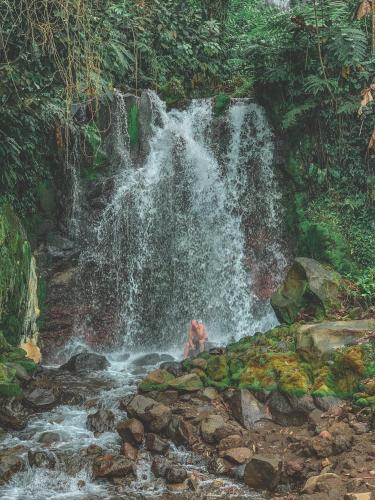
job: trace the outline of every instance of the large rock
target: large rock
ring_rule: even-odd
[[[159,368],[148,373],[146,377],[142,381],[138,388],[139,391],[146,392],[157,390],[159,391],[167,389],[170,385],[176,378],[169,372],[165,370]]]
[[[52,469],[54,469],[56,464],[56,458],[54,454],[48,451],[44,450],[28,450],[28,461],[30,466],[33,467]]]
[[[203,384],[201,380],[198,375],[194,373],[189,373],[191,374],[184,375],[177,378],[170,382],[170,387],[179,391],[184,392],[194,392],[199,390],[203,388]]]
[[[161,454],[161,455],[166,453],[169,448],[169,442],[162,438],[156,434],[152,433],[148,433],[146,436],[145,445],[146,443],[146,449],[154,453]]]
[[[164,458],[160,457],[156,457],[153,461],[151,469],[155,477],[161,477],[165,479],[167,483],[173,484],[176,483],[181,483],[187,478],[187,474],[186,470],[182,467],[176,464],[174,464]]]
[[[103,409],[99,409],[95,414],[89,414],[87,418],[86,425],[88,429],[96,434],[100,434],[106,432],[112,432],[116,429],[115,422],[115,417],[114,413],[110,410]]]
[[[93,472],[94,478],[122,478],[127,476],[131,474],[135,475],[135,467],[133,461],[123,456],[115,456],[108,454],[96,457],[93,466]]]
[[[278,456],[268,457],[261,455],[254,455],[246,465],[244,473],[244,482],[250,487],[256,489],[262,489],[273,490],[277,485],[280,479],[282,463]]]
[[[343,483],[342,479],[337,475],[333,473],[323,473],[316,476],[312,476],[308,478],[302,490],[302,493],[312,494],[317,493],[326,494],[335,491],[335,498],[343,498],[346,492]]]
[[[84,352],[73,356],[69,361],[59,368],[74,372],[81,371],[96,371],[105,370],[109,365],[109,363],[105,357],[101,355],[94,353]]]
[[[168,354],[151,353],[143,355],[142,355],[131,362],[135,366],[153,366],[159,364],[157,363],[166,362],[174,362],[175,360],[172,356]]]
[[[327,360],[335,350],[357,342],[362,337],[368,333],[375,330],[375,320],[361,320],[339,321],[305,324],[298,327],[296,338],[296,346],[298,353],[307,361],[314,361]]]
[[[24,404],[29,407],[35,410],[44,411],[49,410],[58,404],[58,402],[52,390],[40,388],[36,388],[30,392],[25,394],[24,400]]]
[[[170,362],[167,361],[160,364],[160,369],[165,370],[171,374],[176,377],[181,377],[184,373],[184,372],[182,364],[183,363],[170,361]]]
[[[223,453],[223,457],[227,460],[234,463],[238,465],[244,464],[244,463],[248,462],[252,455],[253,454],[249,448],[245,447],[239,447],[237,448],[232,448],[228,449]]]
[[[138,446],[142,444],[144,437],[144,427],[141,421],[133,418],[126,420],[121,420],[117,425],[117,431],[122,439],[131,443],[136,446]]]
[[[11,477],[24,468],[25,464],[23,457],[28,448],[21,446],[16,446],[16,447],[5,449],[0,451],[0,485],[3,484],[11,479]]]
[[[24,407],[18,400],[12,399],[0,399],[0,426],[5,429],[20,430],[26,427],[28,420],[28,414]]]
[[[235,434],[237,429],[232,425],[226,422],[222,416],[218,414],[211,414],[202,420],[200,428],[202,438],[206,442],[212,444],[217,443],[223,439],[231,435]]]
[[[269,419],[270,418],[266,411],[265,406],[258,401],[248,390],[244,389],[239,390],[235,389],[226,392],[226,399],[229,404],[230,408],[235,419],[247,429],[249,430],[253,430],[261,420]]]
[[[299,426],[304,424],[307,420],[310,412],[314,411],[315,407],[314,402],[312,397],[307,395],[302,397],[298,397],[293,395],[289,395],[276,391],[270,395],[267,403],[272,415],[272,419],[279,424],[285,426]]]
[[[150,398],[140,395],[136,395],[127,406],[127,410],[129,417],[138,418],[150,432],[159,432],[167,427],[171,420],[172,414],[170,408]]]
[[[275,312],[277,317],[281,323],[293,323],[296,319],[300,312],[306,309],[316,316],[323,317],[339,300],[339,294],[340,276],[332,270],[327,269],[315,260],[308,258],[301,257],[296,259],[291,267],[283,284],[271,297],[271,304]]]

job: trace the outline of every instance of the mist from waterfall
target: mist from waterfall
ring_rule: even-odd
[[[115,185],[111,199],[99,218],[91,245],[84,258],[94,264],[96,280],[101,280],[108,294],[108,303],[117,317],[117,338],[129,348],[171,346],[181,344],[191,318],[201,319],[206,324],[211,340],[227,342],[274,326],[277,322],[267,299],[261,297],[255,291],[263,265],[265,273],[274,273],[276,282],[286,264],[280,244],[280,206],[277,185],[273,171],[274,157],[274,140],[263,109],[249,100],[234,100],[225,116],[219,119],[213,112],[212,99],[192,101],[187,109],[167,111],[165,105],[154,92],[146,91],[152,111],[148,153],[142,165],[134,165],[130,154],[126,118],[127,114],[124,98],[118,92],[112,137],[112,158],[116,165]],[[260,241],[253,247],[251,239],[266,235],[264,243],[267,247],[259,251]],[[214,136],[217,129],[220,137]]]

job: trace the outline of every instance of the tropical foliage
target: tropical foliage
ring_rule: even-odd
[[[114,86],[135,92],[144,87],[156,89],[171,106],[180,98],[219,95],[216,104],[225,103],[227,96],[255,96],[267,107],[278,134],[286,138],[288,145],[287,177],[295,194],[290,220],[297,237],[298,252],[325,260],[344,273],[359,275],[366,294],[372,289],[366,284],[374,269],[375,128],[374,112],[375,78],[374,35],[371,2],[354,0],[315,0],[293,3],[293,8],[281,9],[259,0],[5,0],[0,5],[0,101],[0,199],[12,202],[18,213],[24,216],[35,210],[40,184],[51,175],[51,170],[62,168],[67,159],[73,128],[80,128],[94,171],[102,164],[100,129],[96,120],[99,103],[111,98]],[[137,120],[137,110],[133,109],[131,119]],[[87,105],[91,112],[80,116]]]

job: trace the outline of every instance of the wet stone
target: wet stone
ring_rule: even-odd
[[[29,407],[36,410],[42,411],[46,411],[51,409],[58,404],[58,402],[52,390],[39,388],[37,388],[29,393],[25,394],[24,400],[24,404]]]
[[[160,369],[166,370],[166,371],[170,373],[176,377],[181,377],[184,373],[184,371],[181,363],[177,362],[167,361],[160,364]]]
[[[12,399],[0,399],[0,426],[5,429],[20,430],[25,428],[27,424],[29,416],[28,413],[20,402],[20,401]]]
[[[59,433],[55,432],[50,432],[46,431],[48,432],[44,432],[39,436],[38,441],[39,443],[43,443],[45,445],[49,445],[56,442],[60,442],[61,441],[61,437]]]
[[[120,436],[123,440],[128,441],[134,445],[139,446],[143,442],[144,434],[144,427],[141,421],[134,418],[125,420],[121,420],[117,425],[117,431]]]
[[[134,366],[153,366],[163,362],[173,362],[175,361],[174,357],[168,354],[150,353],[151,354],[146,354],[141,356],[137,358],[132,362]]]
[[[146,448],[150,451],[159,454],[165,454],[169,448],[169,443],[165,440],[160,437],[156,434],[152,433],[148,433],[147,435],[146,433],[146,438],[145,442],[146,444]]]
[[[109,362],[104,356],[94,353],[83,352],[73,356],[69,361],[59,368],[63,370],[67,370],[72,372],[87,371],[98,371],[105,370],[109,366]]]
[[[24,462],[23,455],[26,450],[26,448],[22,446],[17,446],[12,448],[11,448],[0,451],[0,484],[3,484],[11,479],[13,475],[20,471],[24,468],[25,463]]]
[[[41,450],[28,450],[28,461],[30,466],[33,467],[52,469],[55,467],[56,461],[55,456],[51,453],[47,451]]]
[[[121,456],[114,456],[111,454],[107,454],[102,456],[96,457],[93,466],[93,473],[95,478],[99,477],[106,478],[122,478],[127,476],[131,474],[134,475],[135,473],[135,469],[134,462],[125,457]]]
[[[86,425],[88,429],[96,434],[100,434],[106,432],[114,432],[116,428],[115,421],[115,417],[112,411],[104,409],[99,409],[96,413],[88,415]]]
[[[127,458],[131,460],[136,461],[138,457],[138,449],[134,447],[131,443],[127,442],[123,442],[121,448],[121,454],[123,455]]]

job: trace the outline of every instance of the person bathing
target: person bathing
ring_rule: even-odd
[[[204,352],[205,342],[207,341],[208,337],[206,329],[202,322],[197,320],[192,320],[189,328],[188,335],[188,340],[184,347],[184,358],[186,359],[189,355],[191,351],[197,351],[199,348],[199,352]]]

